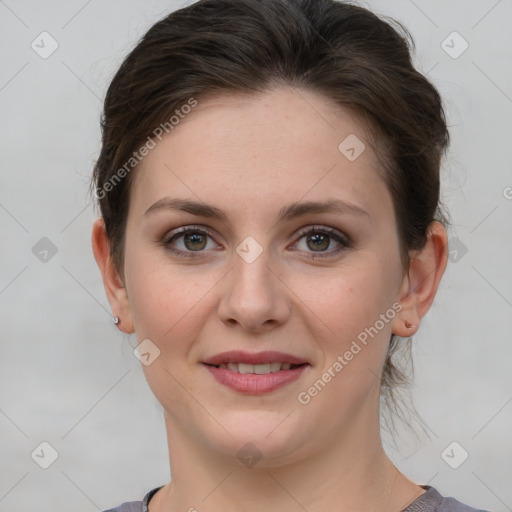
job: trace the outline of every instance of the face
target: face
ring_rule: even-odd
[[[143,368],[150,387],[165,410],[169,430],[225,457],[232,457],[250,441],[272,464],[303,458],[337,441],[342,431],[364,423],[364,429],[378,429],[379,381],[393,325],[403,278],[392,198],[379,174],[379,163],[358,120],[315,92],[282,87],[254,96],[222,95],[202,101],[145,157],[134,178],[126,231],[124,276],[130,313],[139,343],[146,339],[157,358]]]

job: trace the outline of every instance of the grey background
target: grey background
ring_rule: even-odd
[[[110,79],[128,51],[151,24],[183,2],[128,0],[50,0],[46,1],[0,0],[0,142],[1,156],[0,217],[2,247],[0,257],[0,512],[33,510],[61,512],[73,509],[92,512],[142,497],[149,489],[166,483],[170,477],[162,410],[148,387],[132,350],[137,340],[115,329],[90,245],[91,225],[96,216],[86,189],[99,150],[101,101]],[[436,83],[445,101],[453,143],[443,169],[443,197],[452,214],[451,259],[437,298],[414,340],[415,382],[412,394],[429,436],[399,431],[395,447],[388,438],[388,451],[399,468],[418,483],[429,484],[471,505],[497,512],[512,510],[512,378],[510,373],[512,312],[512,174],[511,170],[512,84],[512,1],[400,0],[381,2],[360,2],[380,14],[394,16],[410,29],[418,46],[414,63]],[[45,60],[30,47],[42,31],[48,31],[60,46]],[[448,54],[441,43],[456,30],[470,46],[458,59]],[[460,460],[463,448],[470,456],[455,470],[440,456],[452,441],[459,443],[449,454],[452,465]],[[45,440],[58,452],[58,458],[45,470],[32,459],[49,461],[50,449],[38,446]],[[452,53],[462,48],[460,39],[447,39]],[[37,252],[49,247],[42,237],[50,239],[58,252]]]

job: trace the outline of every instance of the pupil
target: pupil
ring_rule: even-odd
[[[189,250],[200,250],[204,248],[204,240],[200,240],[204,237],[202,235],[195,233],[197,234],[188,234],[185,239],[185,244]],[[201,241],[203,241],[203,246],[197,246],[197,244],[201,245]],[[191,242],[192,247],[189,247],[188,241],[189,242]]]
[[[311,236],[310,240],[313,241],[314,246],[318,249],[326,249],[328,246],[329,237],[325,235],[317,233]]]

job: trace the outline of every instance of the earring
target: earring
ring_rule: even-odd
[[[114,316],[116,317],[113,317],[113,321],[115,325],[119,324],[120,320],[118,316]]]
[[[414,328],[414,325],[409,323],[409,322],[406,321],[405,323],[405,327],[408,329]]]

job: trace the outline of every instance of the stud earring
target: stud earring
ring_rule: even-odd
[[[114,316],[116,317],[113,317],[113,321],[115,325],[118,325],[120,321],[119,317],[118,316]]]

